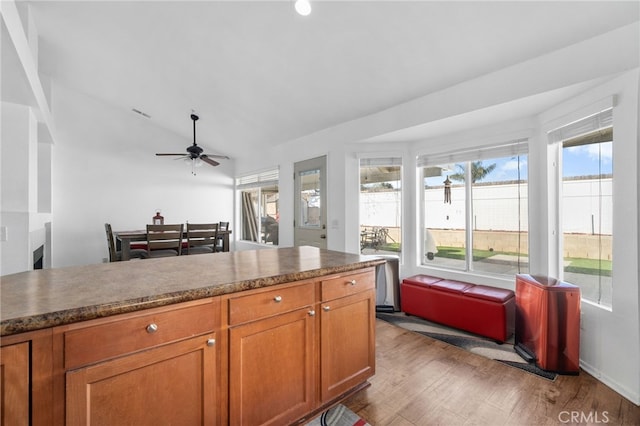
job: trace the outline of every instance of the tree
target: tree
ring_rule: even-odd
[[[471,163],[471,170],[472,184],[483,179],[490,173],[495,169],[496,165],[495,163],[489,166],[485,167],[482,165],[482,161],[476,161]],[[450,175],[450,178],[453,180],[465,182],[465,170],[463,165],[458,164],[456,165],[460,172]]]

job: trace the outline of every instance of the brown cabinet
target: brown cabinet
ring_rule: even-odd
[[[29,343],[25,342],[0,348],[0,385],[1,407],[0,413],[2,425],[29,425],[30,399],[30,388],[29,384],[30,378],[29,347]]]
[[[51,363],[52,343],[50,329],[18,335],[3,337],[0,352],[0,425],[50,425],[52,421],[52,388]]]
[[[215,334],[211,333],[182,341],[70,371],[66,373],[66,425],[153,425],[168,424],[211,425],[216,423],[215,387],[216,363]]]
[[[217,397],[218,377],[218,349],[216,339],[219,320],[219,299],[205,299],[199,301],[179,304],[56,328],[56,333],[64,348],[64,364],[65,424],[80,425],[113,425],[117,424],[146,425],[170,424],[210,425],[218,423]]]
[[[230,363],[229,368],[230,388],[229,392],[230,424],[245,425],[285,425],[311,411],[315,403],[314,384],[314,320],[308,309],[304,308],[262,320],[235,327],[230,330]]]
[[[64,346],[64,365],[66,370],[130,353],[154,347],[174,341],[212,332],[216,329],[218,307],[210,299],[203,302],[184,304],[179,304],[163,308],[159,308],[134,314],[115,316],[93,322],[87,322],[71,327],[57,329],[63,330]]]
[[[321,329],[320,336],[320,394],[322,403],[328,402],[364,382],[375,373],[375,284],[373,272],[342,275],[321,282],[322,297],[320,316]]]
[[[288,284],[268,289],[261,289],[230,297],[228,301],[229,371],[228,381],[229,409],[228,424],[273,425],[290,424],[337,400],[365,383],[375,372],[375,282],[373,268],[355,272],[331,275],[323,279]]]
[[[316,325],[314,305],[315,301],[315,287],[313,282],[254,293],[229,300],[229,318],[233,326],[229,328],[229,425],[284,425],[296,420],[312,410],[315,405],[315,359]]]

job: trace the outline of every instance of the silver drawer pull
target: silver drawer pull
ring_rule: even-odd
[[[154,333],[158,330],[158,326],[154,323],[150,323],[146,328],[146,331],[150,334]]]
[[[353,286],[357,285],[356,284],[356,280],[354,279],[353,279],[347,283],[351,284]]]
[[[330,311],[330,306],[326,305],[328,306],[323,306],[323,310],[327,312]]]
[[[214,346],[216,342],[215,339],[211,338],[207,340],[207,346],[211,347]]]
[[[315,316],[315,310],[311,310],[308,312],[309,316]]]
[[[275,296],[273,300],[277,303],[281,302],[282,301],[282,297],[278,295],[279,296]]]

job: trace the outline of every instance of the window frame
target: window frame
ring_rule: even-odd
[[[275,186],[280,194],[279,173],[279,167],[264,170],[259,172],[243,175],[235,178],[235,188],[239,201],[239,213],[240,231],[238,237],[239,241],[271,247],[277,247],[278,243],[270,243],[263,240],[262,217],[260,211],[256,212],[258,216],[256,225],[256,236],[257,240],[246,239],[244,233],[244,224],[243,193],[255,190],[257,190],[258,205],[263,195],[262,193],[263,189]],[[276,212],[279,217],[279,205]]]
[[[555,194],[550,194],[550,206],[555,203],[554,225],[557,230],[553,244],[557,252],[549,259],[553,266],[552,270],[560,281],[565,279],[564,254],[564,202],[564,183],[563,158],[566,140],[571,140],[592,132],[605,130],[610,128],[614,132],[613,116],[615,112],[613,97],[602,100],[594,105],[580,109],[564,120],[558,120],[553,128],[546,131],[549,157],[555,170],[554,179],[550,184],[554,187]],[[610,307],[602,302],[584,298],[585,293],[581,291],[581,301],[605,310],[613,311],[613,299]],[[615,184],[615,170],[611,171],[612,188]],[[615,236],[612,228],[611,239],[611,246],[614,246]],[[611,137],[612,148],[615,153],[615,137]],[[612,274],[615,269],[615,264],[612,259]],[[613,221],[615,214],[614,209],[611,220]],[[604,143],[600,141],[586,144]],[[602,294],[601,287],[598,294]],[[600,280],[598,286],[602,286]],[[580,282],[574,284],[580,286]],[[615,204],[615,200],[611,201]]]
[[[491,141],[478,146],[454,149],[446,152],[417,155],[416,160],[416,178],[419,203],[417,210],[419,216],[417,222],[419,237],[416,245],[418,251],[417,255],[418,267],[423,268],[434,269],[456,273],[488,276],[498,279],[504,279],[512,275],[475,270],[473,266],[473,203],[471,171],[469,167],[465,167],[465,201],[464,205],[465,235],[465,259],[463,268],[455,268],[437,264],[430,264],[426,262],[424,230],[426,229],[425,192],[423,171],[425,167],[459,163],[471,164],[476,161],[488,160],[518,155],[526,155],[528,160],[530,154],[529,146],[530,134],[526,132],[510,138],[496,138]],[[526,208],[528,217],[530,197],[527,197],[527,204]],[[530,255],[531,242],[529,238],[527,251]],[[529,185],[529,177],[527,172],[526,181]],[[527,225],[527,234],[530,227]]]
[[[379,166],[384,166],[399,167],[399,176],[400,188],[399,192],[400,204],[399,215],[400,227],[399,231],[400,237],[400,250],[397,254],[402,264],[403,255],[405,251],[405,245],[404,234],[406,214],[405,199],[405,177],[404,156],[400,153],[377,153],[375,154],[363,154],[358,157],[358,224],[357,228],[359,233],[358,237],[360,249],[360,253],[362,253],[361,239],[362,235],[360,234],[362,226],[361,219],[362,195],[360,173],[362,167]]]

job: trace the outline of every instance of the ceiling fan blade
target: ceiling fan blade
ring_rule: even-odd
[[[207,154],[208,157],[211,158],[228,159],[226,160],[230,159],[230,157],[223,155],[217,155]]]
[[[200,158],[203,161],[212,166],[216,166],[220,164],[219,163],[211,159],[206,155],[201,155]]]
[[[184,153],[180,154],[172,153],[157,153],[154,155],[159,156],[185,156],[185,154]]]

